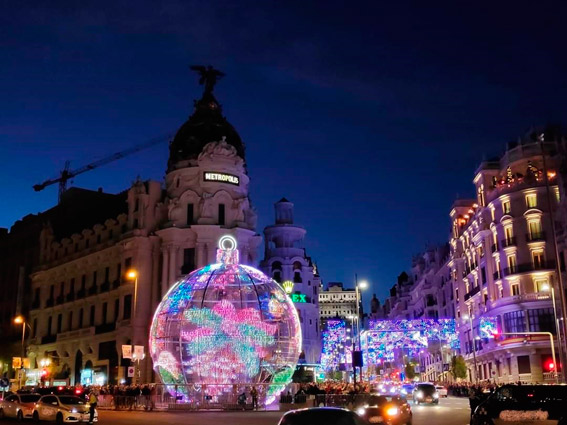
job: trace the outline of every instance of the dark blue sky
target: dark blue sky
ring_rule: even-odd
[[[36,2],[0,0],[0,200],[0,227],[7,227],[20,217],[50,208],[56,201],[56,186],[37,194],[30,186],[56,175],[68,158],[74,167],[177,129],[192,111],[192,103],[202,92],[188,64],[212,64],[228,74],[215,89],[226,115],[246,143],[252,200],[259,213],[259,231],[273,220],[273,202],[284,196],[296,203],[296,221],[308,228],[307,251],[317,261],[324,280],[352,282],[354,273],[369,280],[381,299],[399,272],[409,266],[412,255],[423,249],[426,243],[447,241],[449,208],[456,196],[473,196],[473,172],[485,155],[493,155],[532,125],[565,121],[567,91],[566,2],[438,2],[299,2],[129,1]],[[168,158],[165,144],[80,176],[74,181],[77,186],[116,192],[126,189],[136,177],[162,179]]]

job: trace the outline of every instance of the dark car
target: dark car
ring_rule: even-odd
[[[320,408],[309,408],[290,411],[284,414],[280,420],[279,425],[363,425],[367,425],[366,421],[353,412],[345,409],[337,408],[324,407]]]
[[[413,396],[414,404],[428,403],[431,404],[439,404],[439,394],[437,390],[433,384],[425,383],[421,383],[417,384],[413,391]]]
[[[394,394],[388,395],[373,395],[368,399],[368,404],[357,409],[357,413],[364,419],[370,423],[394,425],[399,425],[404,424],[411,425],[412,421],[412,413],[411,408],[405,398]]]
[[[567,386],[549,385],[506,385],[499,388],[478,405],[472,416],[471,425],[492,425],[497,422],[520,422],[524,424],[545,424],[554,423],[565,424],[567,420]]]

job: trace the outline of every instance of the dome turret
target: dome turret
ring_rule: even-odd
[[[204,67],[191,67],[201,74],[201,84],[206,85],[202,98],[195,102],[195,108],[193,113],[185,123],[178,130],[170,146],[170,152],[168,164],[168,171],[192,165],[190,161],[196,161],[204,146],[211,142],[217,142],[224,139],[227,143],[235,148],[239,157],[245,160],[245,147],[237,132],[222,114],[222,108],[212,93],[214,84],[223,74],[209,66],[208,69]]]

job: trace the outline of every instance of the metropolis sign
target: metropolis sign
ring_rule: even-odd
[[[226,183],[238,186],[239,184],[239,177],[235,175],[231,174],[214,172],[204,172],[204,181],[208,181]]]

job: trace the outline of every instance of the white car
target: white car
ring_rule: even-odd
[[[435,387],[440,397],[446,398],[448,395],[448,391],[446,387],[437,385]]]
[[[69,395],[46,395],[41,397],[34,407],[33,416],[34,421],[54,421],[58,424],[82,422],[89,422],[90,416],[90,405],[84,399]],[[98,423],[98,413],[95,409],[94,421]]]
[[[27,418],[32,418],[33,410],[36,402],[40,399],[41,395],[37,394],[10,394],[4,398],[0,403],[0,419],[5,418],[15,418],[20,422]]]

